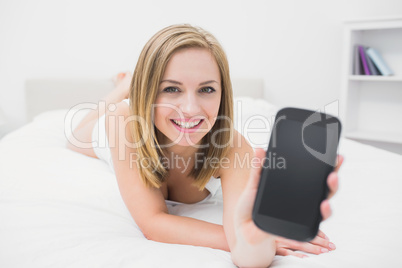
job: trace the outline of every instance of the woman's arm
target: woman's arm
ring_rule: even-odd
[[[208,247],[228,251],[230,250],[228,245],[222,225],[215,224],[193,218],[173,215],[166,213],[161,213],[152,218],[152,226],[149,226],[150,231],[146,237],[151,240],[165,243],[180,244]]]
[[[259,173],[258,162],[264,155],[259,158],[254,156],[254,151],[242,135],[235,131],[234,139],[234,143],[228,156],[229,162],[228,167],[221,167],[220,174],[222,184],[224,208],[223,219],[223,223],[225,232],[232,255],[232,260],[237,266],[244,267],[266,267],[270,265],[276,252],[275,236],[267,233],[259,229],[254,223],[251,218],[252,208],[258,185]]]

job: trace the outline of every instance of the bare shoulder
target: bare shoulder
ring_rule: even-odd
[[[219,176],[222,178],[229,177],[226,175],[232,174],[235,170],[240,168],[245,169],[249,168],[249,160],[253,157],[254,153],[253,149],[250,144],[243,135],[236,130],[234,130],[233,138],[233,142],[226,156],[225,157],[225,161],[226,165],[221,167],[219,170]]]
[[[233,145],[231,148],[231,149],[228,154],[229,156],[234,154],[237,153],[243,154],[245,153],[249,153],[253,154],[254,152],[252,147],[250,144],[243,135],[236,130],[234,130],[233,141]]]

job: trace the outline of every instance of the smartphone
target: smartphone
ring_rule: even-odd
[[[272,234],[299,241],[310,241],[316,237],[322,217],[320,210],[320,204],[328,195],[327,177],[335,169],[339,139],[341,132],[341,123],[338,118],[324,113],[296,108],[283,108],[276,115],[262,169],[261,176],[252,214],[253,221],[261,229]]]

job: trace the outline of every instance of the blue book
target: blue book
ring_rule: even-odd
[[[388,66],[382,57],[376,49],[370,47],[370,48],[367,49],[366,52],[368,56],[373,62],[383,76],[387,76],[392,75],[394,74],[390,68]]]
[[[367,56],[366,58],[369,70],[370,70],[371,75],[381,75],[381,74],[373,62],[371,58]],[[367,54],[367,47],[366,49],[366,56]]]

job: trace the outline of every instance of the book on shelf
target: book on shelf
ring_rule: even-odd
[[[393,75],[392,71],[386,63],[379,52],[375,49],[371,47],[368,47],[361,45],[356,44],[354,48],[353,75],[379,75],[386,76]]]
[[[386,76],[393,75],[393,73],[392,71],[386,63],[379,52],[375,49],[371,47],[370,46],[367,50],[367,54],[368,56],[373,62],[378,69],[381,74],[382,75]]]
[[[380,71],[378,69],[370,57],[368,56],[367,51],[368,48],[365,48],[366,59],[367,61],[368,67],[370,71],[371,75],[381,75]]]
[[[354,47],[354,51],[353,68],[353,74],[356,75],[364,75],[364,72],[362,62],[360,56],[359,49],[359,45],[355,45]]]
[[[360,45],[358,46],[359,50],[360,58],[363,66],[364,74],[367,75],[371,75],[368,65],[367,60],[367,54],[366,56],[365,48],[362,46]]]

